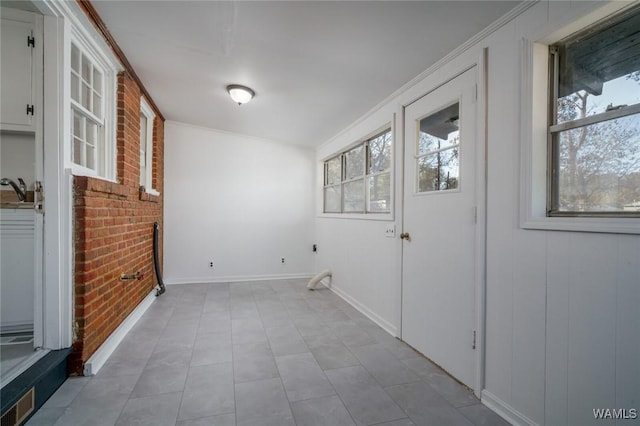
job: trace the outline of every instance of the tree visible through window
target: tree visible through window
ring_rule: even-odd
[[[324,162],[324,213],[388,213],[391,209],[391,157],[392,139],[390,129],[367,140],[351,149]]]
[[[636,9],[574,35],[550,48],[552,77],[550,143],[551,165],[549,215],[579,214],[586,215],[640,215],[640,39],[638,31],[640,27],[640,9]]]
[[[459,157],[460,153],[459,110],[459,103],[455,103],[422,119],[419,124],[420,129],[416,147],[417,177],[417,192],[425,192],[451,190],[459,188]]]

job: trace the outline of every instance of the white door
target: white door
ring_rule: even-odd
[[[474,387],[476,244],[476,68],[474,67],[406,107],[405,112],[405,171],[403,241],[402,324],[402,339],[468,386]]]

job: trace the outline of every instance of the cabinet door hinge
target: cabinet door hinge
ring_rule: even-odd
[[[476,330],[473,330],[473,336],[472,349],[475,350],[476,348]]]
[[[32,36],[28,36],[28,47],[30,47],[34,48],[35,46],[35,38]]]
[[[26,114],[29,115],[34,115],[34,105],[31,105],[27,104],[26,109]]]

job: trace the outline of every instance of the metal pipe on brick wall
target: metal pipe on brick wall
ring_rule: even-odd
[[[156,297],[162,294],[167,290],[163,282],[160,270],[159,259],[159,226],[158,222],[154,222],[153,239],[153,245],[154,267],[155,271],[158,282],[158,287]]]

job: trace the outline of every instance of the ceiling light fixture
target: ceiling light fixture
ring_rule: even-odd
[[[239,105],[247,103],[255,96],[255,92],[251,89],[245,86],[234,84],[226,86],[226,88],[229,94],[234,101]]]

